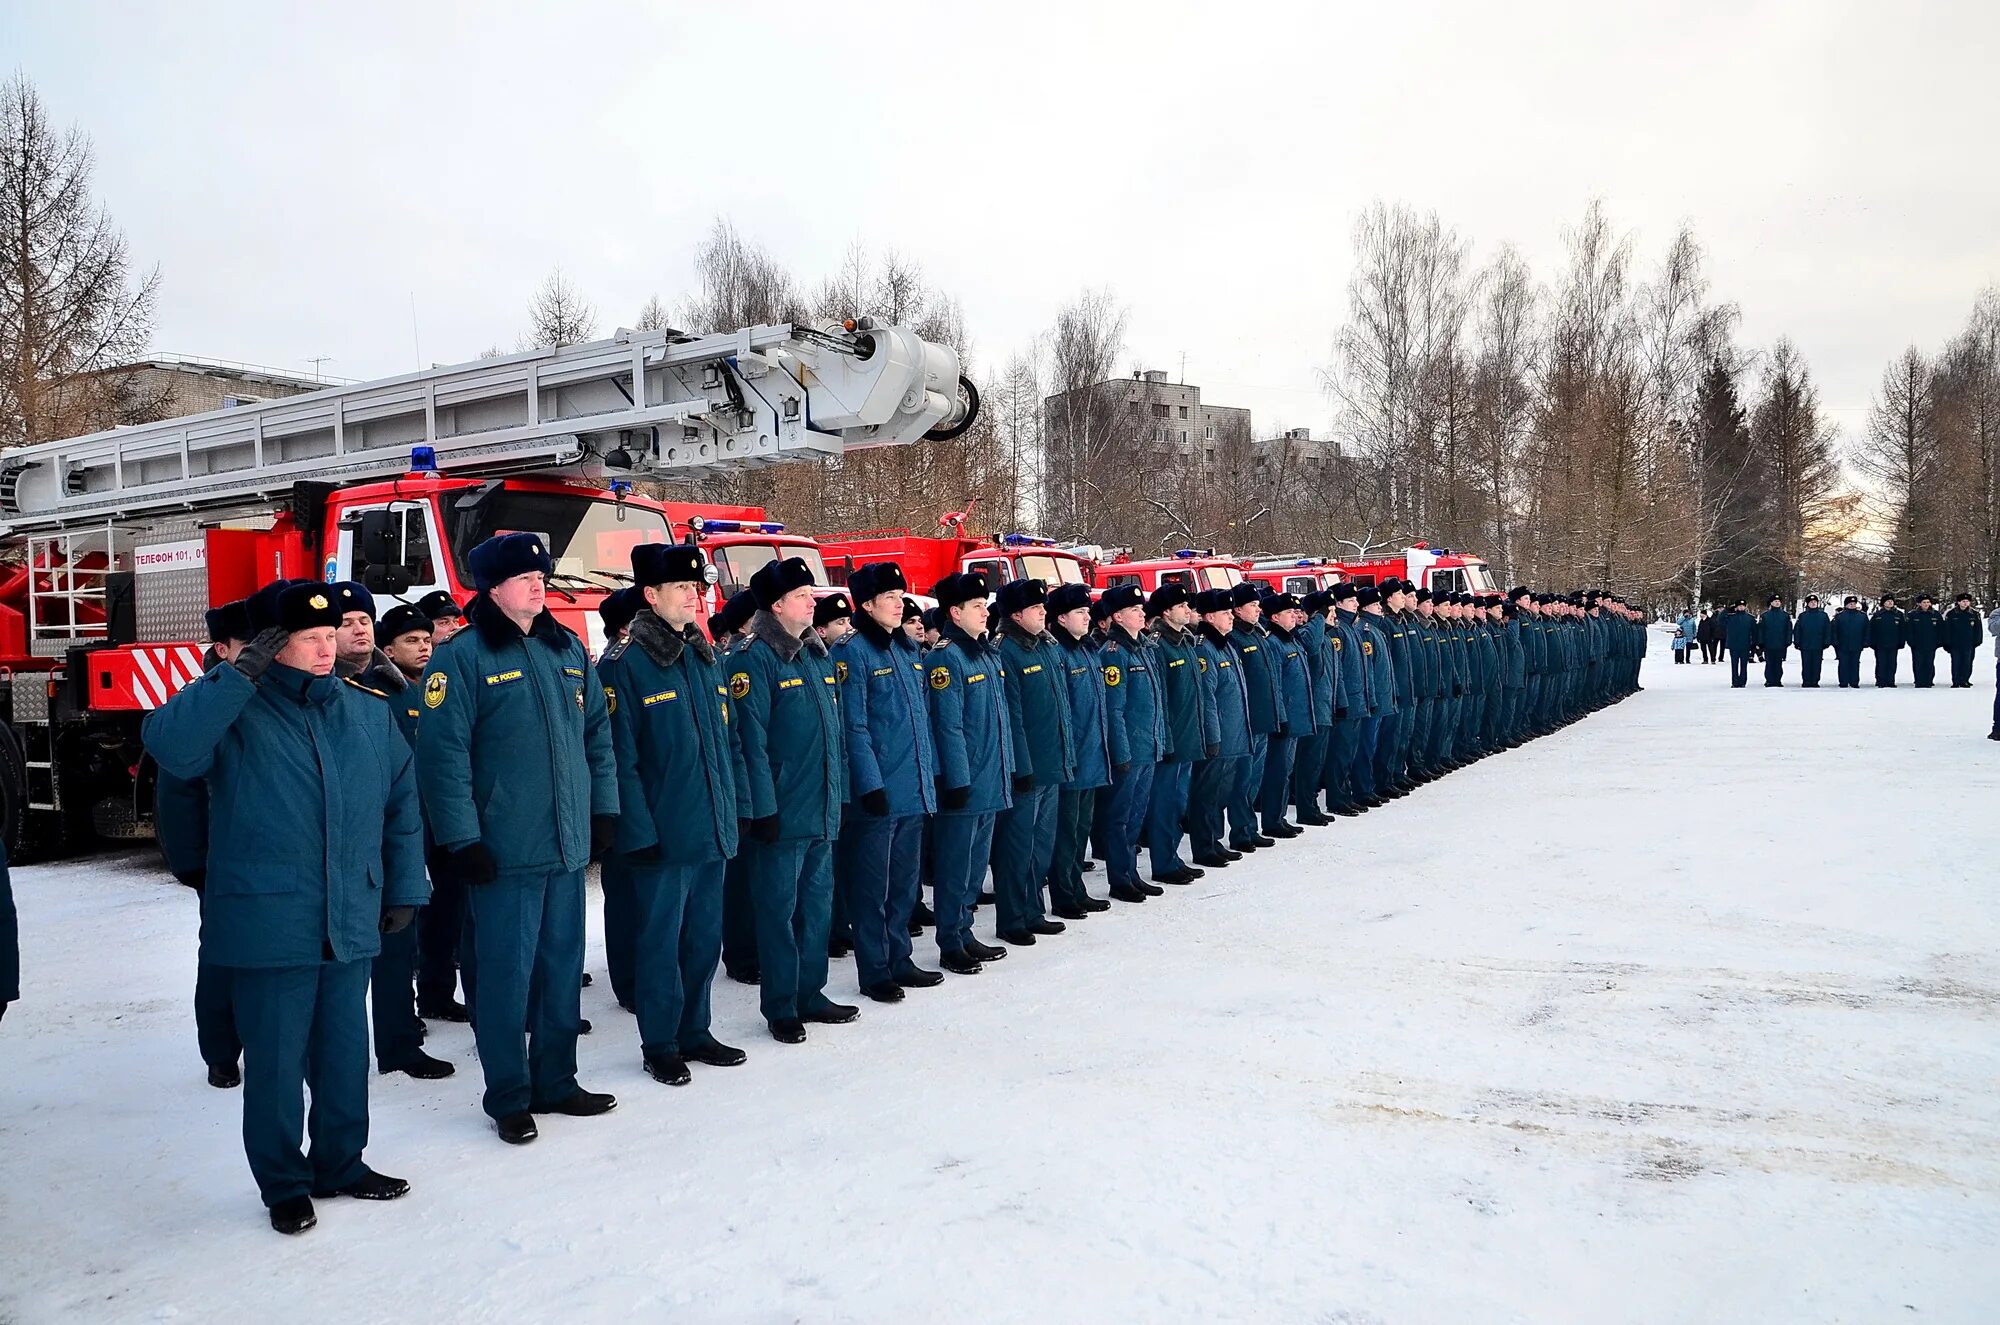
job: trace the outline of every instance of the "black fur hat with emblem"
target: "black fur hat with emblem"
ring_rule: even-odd
[[[865,604],[884,592],[907,593],[909,587],[902,568],[892,561],[864,564],[848,576],[847,588],[855,604]]]
[[[818,600],[815,606],[813,624],[817,627],[824,627],[838,620],[852,618],[854,612],[847,594],[836,592]]]
[[[750,588],[760,609],[768,610],[786,595],[798,589],[812,586],[814,581],[811,569],[802,558],[793,557],[768,563],[751,576]]]
[[[314,580],[278,579],[264,586],[245,599],[243,603],[249,627],[253,635],[267,629],[280,628],[279,603],[284,593],[293,586],[314,585],[325,588],[320,582]]]
[[[376,626],[377,641],[385,644],[411,632],[433,633],[433,619],[420,605],[397,604],[382,615]]]
[[[968,602],[985,599],[987,588],[984,578],[977,572],[964,572],[947,575],[932,588],[932,596],[938,600],[939,607],[947,611]]]
[[[1133,606],[1144,606],[1145,598],[1138,586],[1133,584],[1124,584],[1107,589],[1101,597],[1098,605],[1104,617],[1108,618],[1120,611]]]
[[[210,641],[214,643],[226,643],[232,641],[248,641],[255,632],[251,629],[246,600],[238,600],[208,610],[205,614],[205,621]]]
[[[545,575],[553,574],[553,563],[540,534],[518,532],[492,536],[475,546],[467,556],[467,564],[477,589],[483,592],[515,576],[537,571]]]
[[[671,583],[688,582],[703,583],[706,577],[708,563],[700,548],[683,544],[645,543],[634,546],[631,556],[634,587],[641,588]]]
[[[1017,579],[1002,585],[996,594],[996,605],[1002,616],[1010,616],[1027,609],[1046,603],[1047,595],[1045,583],[1038,579]]]
[[[279,596],[277,606],[277,625],[283,630],[294,633],[320,627],[338,628],[341,624],[345,610],[333,586],[312,582],[292,584]]]

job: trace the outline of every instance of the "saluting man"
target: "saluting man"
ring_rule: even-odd
[[[858,1017],[858,1007],[832,1002],[825,994],[833,899],[832,854],[846,794],[846,762],[837,669],[814,628],[813,572],[800,557],[765,564],[751,579],[759,610],[750,620],[750,643],[731,659],[730,694],[735,700],[748,790],[748,882],[755,911],[761,981],[760,1006],[773,1038],[788,1045],[805,1041],[805,1023],[843,1024]]]
[[[989,865],[997,815],[1011,805],[1014,750],[998,650],[984,639],[987,617],[986,586],[978,572],[948,574],[930,590],[939,605],[940,644],[926,659],[930,714],[937,759],[937,813],[932,823],[935,936],[944,970],[963,975],[979,974],[985,963],[1005,958],[1006,949],[981,943],[973,936],[972,915],[981,880]]]
[[[718,653],[696,623],[702,594],[712,573],[699,547],[646,542],[632,548],[633,586],[642,604],[620,639],[606,649],[600,672],[618,770],[620,807],[614,855],[630,881],[633,902],[632,989],[646,1071],[658,1082],[684,1086],[691,1078],[688,1062],[726,1068],[746,1061],[742,1050],[717,1042],[710,1029],[710,987],[720,955],[723,862],[736,853],[745,768],[731,728],[732,702]]]
[[[211,831],[205,865],[203,956],[231,973],[233,1017],[244,1048],[244,1139],[246,1154],[274,1229],[294,1235],[315,1225],[314,1196],[391,1200],[408,1192],[408,1182],[376,1173],[362,1160],[368,1133],[366,988],[382,932],[407,926],[427,895],[411,753],[383,701],[333,677],[339,611],[326,585],[291,585],[278,599],[276,628],[261,630],[228,665],[216,667],[147,717],[141,730],[147,750],[172,777],[206,783]],[[310,1156],[299,1151],[302,1130],[312,1138]]]
[[[614,1096],[583,1090],[576,1080],[576,1040],[581,1024],[579,997],[583,967],[585,866],[612,844],[619,806],[616,768],[604,691],[582,642],[545,609],[545,581],[554,565],[539,535],[515,532],[486,539],[466,559],[479,593],[467,609],[468,626],[435,649],[421,686],[417,755],[426,821],[450,869],[467,884],[475,1035],[485,1079],[484,1109],[504,1142],[526,1145],[538,1136],[534,1113],[594,1116],[616,1107]]]
[[[850,802],[840,844],[852,886],[848,901],[861,992],[881,1003],[901,1002],[907,989],[935,986],[944,976],[915,964],[909,922],[917,906],[925,818],[937,808],[937,759],[931,732],[924,656],[920,644],[904,629],[906,580],[901,567],[889,561],[864,565],[850,575],[847,587],[857,610],[853,632],[835,650],[837,671],[845,670],[841,688]]]

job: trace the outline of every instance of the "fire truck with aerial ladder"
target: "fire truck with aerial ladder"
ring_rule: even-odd
[[[198,675],[206,641],[203,613],[280,576],[363,582],[383,607],[442,589],[464,604],[472,596],[464,556],[484,537],[513,530],[541,533],[554,559],[548,607],[596,651],[603,644],[597,605],[630,579],[630,551],[637,543],[705,540],[729,582],[747,582],[753,560],[812,548],[811,540],[788,538],[754,507],[718,508],[655,501],[636,492],[636,479],[677,478],[957,435],[970,425],[978,404],[954,351],[906,329],[858,320],[824,330],[796,324],[759,325],[699,337],[664,329],[456,365],[241,407],[0,451],[0,831],[13,854],[52,854],[92,838],[149,837],[154,777],[139,740],[141,718]]]
[[[1272,591],[1290,593],[1301,598],[1310,593],[1329,588],[1347,578],[1346,570],[1340,563],[1328,558],[1297,554],[1289,556],[1265,556],[1247,557],[1240,562],[1244,578],[1248,581],[1269,586]]]

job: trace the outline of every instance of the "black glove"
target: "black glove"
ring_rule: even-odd
[[[408,906],[390,907],[383,912],[380,922],[380,932],[385,935],[397,934],[410,926],[415,916],[416,908]]]
[[[1121,777],[1125,776],[1128,772],[1130,768],[1130,762],[1114,763],[1113,770],[1114,776]]]
[[[608,815],[592,815],[590,823],[590,859],[599,860],[615,844],[617,817]]]
[[[1204,759],[1215,759],[1219,754],[1220,747],[1219,744],[1208,744],[1204,746]]]
[[[477,840],[466,846],[450,852],[450,865],[453,872],[466,883],[477,885],[489,884],[497,878],[498,870],[497,862],[482,842]]]
[[[663,863],[664,859],[661,845],[656,843],[625,853],[628,860],[638,863]]]
[[[964,808],[970,801],[970,785],[957,787],[940,787],[938,795],[940,810],[956,810]]]
[[[1289,737],[1291,733],[1290,723],[1286,722],[1281,722],[1275,734],[1282,737]]]
[[[232,664],[238,672],[253,683],[257,682],[289,640],[289,632],[271,626],[258,633],[241,649]]]
[[[1018,794],[1024,794],[1033,790],[1035,785],[1032,775],[1016,773],[1012,780],[1013,790]]]
[[[1347,719],[1348,715],[1348,709],[1344,706],[1337,706],[1334,711],[1334,719],[1337,721],[1343,721]]]
[[[775,844],[779,839],[779,818],[776,814],[749,820],[749,832],[751,837],[763,844]]]
[[[859,798],[860,807],[870,815],[876,817],[887,817],[891,808],[885,789],[877,788],[864,793]]]
[[[203,892],[205,885],[205,868],[181,873],[176,873],[175,878],[181,884],[199,893]]]

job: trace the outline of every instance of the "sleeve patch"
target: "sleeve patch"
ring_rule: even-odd
[[[617,710],[617,698],[615,689],[610,686],[602,687],[606,702],[608,713],[615,714]]]
[[[929,684],[933,690],[943,690],[949,687],[951,679],[951,673],[948,667],[938,666],[931,669],[929,673]]]
[[[426,708],[435,709],[440,707],[446,698],[448,683],[448,676],[442,672],[434,672],[425,682],[423,693],[423,702]]]
[[[738,671],[732,675],[729,684],[730,697],[741,701],[750,693],[751,685],[750,678],[747,672]]]
[[[1104,670],[1105,682],[1108,687],[1117,687],[1121,681],[1121,669],[1116,665],[1108,665]]]

